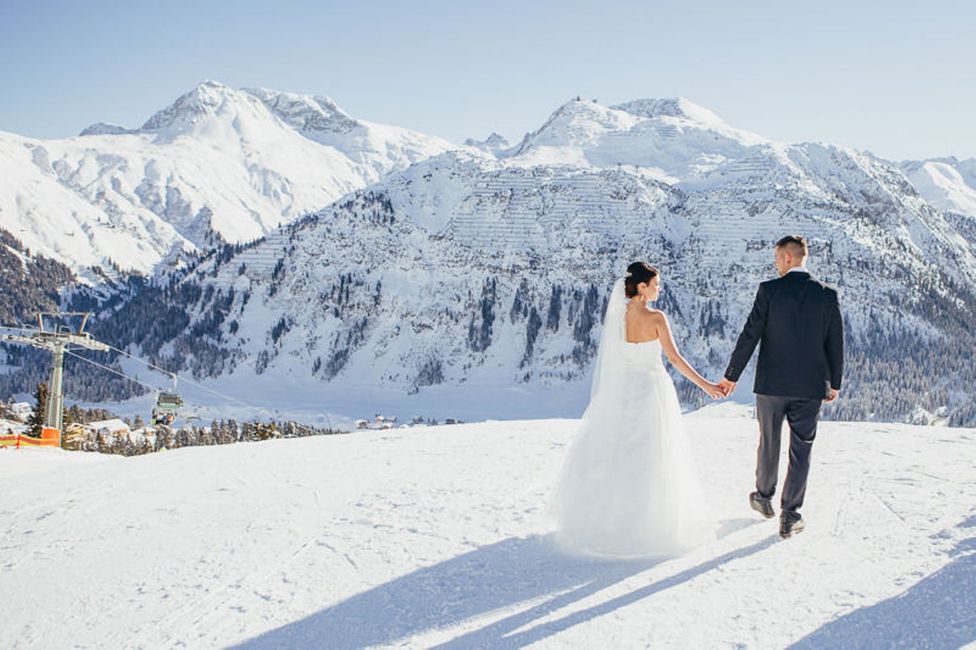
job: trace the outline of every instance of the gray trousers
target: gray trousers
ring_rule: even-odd
[[[789,465],[781,497],[781,507],[783,511],[797,511],[803,504],[810,465],[810,455],[817,428],[818,418],[823,400],[756,394],[756,413],[760,428],[760,437],[757,457],[756,486],[759,495],[768,499],[774,496],[776,490],[781,443],[782,425],[785,417],[789,425],[790,431]]]

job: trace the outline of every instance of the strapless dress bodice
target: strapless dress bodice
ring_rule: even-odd
[[[627,365],[632,367],[663,368],[662,353],[662,349],[659,338],[654,340],[636,343],[625,342],[625,361]]]

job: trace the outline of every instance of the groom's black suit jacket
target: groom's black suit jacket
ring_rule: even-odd
[[[830,387],[840,390],[843,370],[843,327],[836,290],[812,278],[808,272],[793,271],[779,278],[761,283],[751,312],[737,342],[725,375],[730,381],[737,381],[748,363],[757,344],[761,343],[753,392],[760,394],[820,399],[827,396]]]

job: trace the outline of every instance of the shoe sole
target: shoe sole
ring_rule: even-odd
[[[766,512],[761,507],[751,500],[750,501],[750,505],[753,510],[757,512],[765,518],[768,519],[775,517],[775,511]]]
[[[805,529],[805,525],[801,524],[792,528],[790,531],[785,533],[781,532],[779,536],[783,539],[787,539],[801,532]]]

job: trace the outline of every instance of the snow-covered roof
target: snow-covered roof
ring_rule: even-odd
[[[155,438],[156,432],[153,427],[143,427],[131,430],[129,433],[129,438],[135,442],[141,442],[148,438]]]
[[[11,420],[4,419],[0,419],[0,435],[2,435],[9,429],[15,432],[22,431],[27,427],[22,423]]]
[[[105,429],[112,433],[129,430],[129,426],[120,419],[116,418],[107,420],[91,422],[87,425],[98,431]]]

